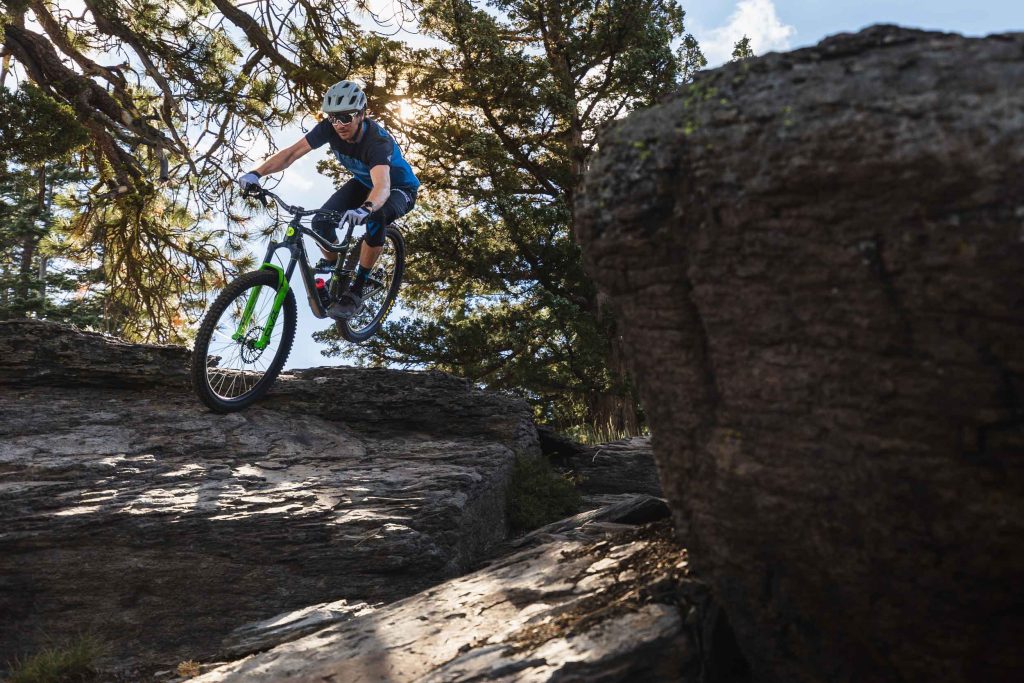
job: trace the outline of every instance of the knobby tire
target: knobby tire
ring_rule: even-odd
[[[343,338],[352,343],[359,343],[367,340],[376,333],[394,305],[404,274],[405,242],[400,230],[393,226],[388,226],[385,235],[385,249],[390,244],[394,251],[395,266],[391,281],[388,286],[388,290],[382,303],[370,322],[363,326],[353,328],[353,319],[336,321],[336,328]],[[358,262],[364,237],[359,240],[351,252],[344,267],[350,272],[354,273]]]
[[[251,289],[257,286],[266,287],[276,293],[280,286],[278,273],[270,270],[261,270],[244,274],[229,284],[214,301],[207,312],[197,334],[191,364],[191,378],[194,389],[203,403],[215,412],[226,413],[244,409],[262,397],[274,382],[287,359],[295,337],[297,316],[297,309],[293,290],[286,293],[275,327],[283,326],[278,348],[262,376],[253,386],[237,396],[227,397],[219,393],[210,383],[210,363],[209,353],[211,341],[218,324],[228,307],[240,299],[240,304],[244,306]]]

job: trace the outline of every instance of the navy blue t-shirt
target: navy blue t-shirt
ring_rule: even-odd
[[[391,187],[416,192],[420,183],[410,166],[404,158],[396,141],[381,125],[369,119],[364,120],[362,135],[354,142],[346,142],[338,135],[328,119],[323,119],[304,137],[312,148],[319,148],[325,144],[329,144],[338,161],[344,166],[365,186],[372,188],[370,169],[379,165],[390,165]]]

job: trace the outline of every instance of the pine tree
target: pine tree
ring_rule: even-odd
[[[679,57],[681,64],[681,81],[686,82],[691,81],[696,73],[707,65],[708,61],[695,38],[688,33],[684,38],[679,49]]]
[[[349,13],[366,4],[360,0],[313,0],[238,4],[229,0],[82,0],[84,11],[74,12],[58,0],[13,0],[3,4],[0,14],[4,58],[0,71],[0,89],[32,83],[45,98],[68,107],[87,135],[88,143],[78,159],[93,180],[87,192],[75,193],[68,230],[78,248],[96,250],[102,262],[102,283],[112,327],[138,339],[178,339],[190,308],[230,271],[247,266],[233,247],[240,247],[247,230],[233,191],[233,179],[252,162],[251,151],[269,141],[274,129],[316,110],[325,87],[359,69],[376,77],[387,73],[392,52],[389,41],[362,33]],[[3,142],[39,132],[14,127],[5,133]]]
[[[0,88],[0,135],[5,141],[0,152],[0,318],[50,315],[57,318],[85,322],[78,312],[86,308],[76,299],[61,303],[68,286],[79,287],[67,280],[66,267],[59,272],[48,259],[48,248],[57,235],[59,219],[54,210],[54,199],[67,187],[86,179],[72,161],[73,154],[87,143],[87,135],[68,109],[54,102],[29,84],[15,93]]]
[[[564,426],[586,423],[632,432],[638,428],[639,418],[612,322],[599,307],[596,292],[582,268],[572,220],[578,185],[602,128],[631,110],[650,105],[704,63],[693,38],[684,34],[682,9],[673,1],[651,0],[500,1],[436,0],[422,3],[421,29],[444,46],[411,54],[407,96],[420,103],[419,115],[405,128],[424,186],[418,221],[409,225],[410,262],[402,297],[414,314],[393,322],[359,351],[364,361],[436,367],[493,387],[519,392],[535,403],[540,418]],[[621,201],[631,202],[628,180],[623,181]],[[686,38],[678,53],[672,53],[673,42]]]
[[[751,46],[751,41],[749,37],[745,35],[735,43],[731,61],[735,62],[754,57],[755,54]]]

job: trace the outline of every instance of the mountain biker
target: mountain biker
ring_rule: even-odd
[[[379,124],[366,117],[367,98],[361,87],[352,81],[342,80],[328,88],[321,107],[324,117],[310,132],[293,144],[271,156],[254,169],[242,175],[238,181],[243,190],[258,186],[260,177],[283,170],[313,149],[329,144],[338,161],[354,175],[323,204],[322,211],[344,211],[344,219],[354,225],[366,225],[366,235],[360,251],[359,262],[351,287],[329,307],[328,314],[337,319],[346,319],[359,312],[367,279],[383,247],[387,225],[413,208],[420,183],[393,137]],[[337,241],[337,223],[318,217],[311,222],[313,230],[333,243]],[[334,268],[338,255],[322,250],[324,257],[316,266],[319,272]]]

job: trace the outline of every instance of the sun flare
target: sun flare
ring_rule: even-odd
[[[415,106],[408,100],[399,100],[397,104],[397,115],[400,120],[404,122],[409,122],[413,120],[415,116]]]

